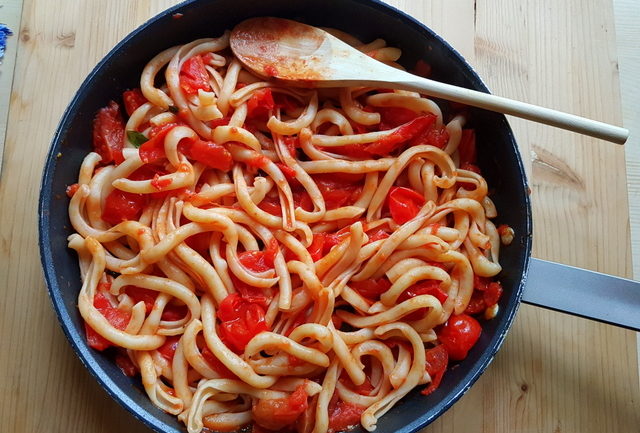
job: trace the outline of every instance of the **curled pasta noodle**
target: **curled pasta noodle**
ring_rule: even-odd
[[[132,363],[151,402],[185,424],[188,432],[239,430],[252,422],[271,432],[294,426],[302,433],[338,432],[359,424],[374,431],[379,419],[415,387],[425,385],[423,393],[433,392],[445,371],[452,343],[452,320],[462,320],[477,333],[461,340],[473,342],[455,352],[457,361],[478,340],[480,325],[474,317],[494,317],[500,310],[499,256],[514,237],[513,229],[493,221],[499,214],[475,159],[475,134],[466,125],[467,115],[414,92],[373,88],[299,89],[258,77],[229,52],[229,32],[217,38],[204,38],[160,52],[141,70],[139,100],[121,126],[124,138],[109,155],[99,147],[87,153],[79,169],[77,185],[69,187],[69,218],[75,233],[68,237],[68,247],[77,252],[81,283],[77,305],[86,326],[89,345],[99,351],[112,346]],[[379,39],[366,44],[339,30],[332,33],[378,60],[399,68],[400,50]]]

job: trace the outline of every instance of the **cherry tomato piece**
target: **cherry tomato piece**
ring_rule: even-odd
[[[446,370],[448,363],[448,353],[443,345],[439,345],[425,351],[426,358],[426,369],[431,377],[431,382],[421,393],[424,395],[428,395],[437,389]]]
[[[114,225],[126,220],[137,220],[141,214],[143,209],[147,202],[147,197],[143,194],[136,194],[115,189],[106,197],[104,207],[102,211],[102,219],[107,222]]]
[[[486,290],[483,294],[483,298],[485,303],[487,307],[490,307],[498,303],[498,302],[501,297],[503,292],[503,288],[499,282],[490,282]]]
[[[384,277],[377,279],[371,279],[355,282],[349,282],[350,287],[356,290],[360,295],[373,301],[379,300],[379,296],[385,292],[390,288],[392,284],[386,277]]]
[[[260,399],[252,406],[252,414],[255,423],[269,430],[279,431],[294,423],[297,419],[308,407],[307,394],[304,385],[300,385],[296,389],[289,397],[274,399]]]
[[[447,322],[439,331],[437,334],[440,341],[447,351],[450,359],[457,361],[465,359],[469,351],[479,339],[481,332],[481,327],[477,320],[470,316],[465,314],[459,315],[452,315]]]
[[[201,55],[197,55],[190,58],[183,63],[179,75],[180,86],[184,93],[189,96],[197,94],[199,90],[210,91],[209,76]]]
[[[139,88],[128,90],[122,94],[125,110],[128,116],[131,116],[135,110],[147,102],[148,102],[144,96]]]
[[[424,205],[425,201],[424,197],[415,191],[404,187],[392,187],[388,196],[388,204],[392,219],[398,224],[402,224],[414,218],[418,213],[421,207]]]
[[[216,315],[221,321],[219,329],[220,338],[230,349],[238,353],[242,352],[249,341],[257,334],[264,331],[270,331],[265,319],[265,311],[263,307],[255,303],[251,303],[245,300],[236,292],[227,296],[222,302]]]
[[[270,88],[264,88],[255,91],[247,102],[247,118],[254,118],[263,120],[267,120],[270,112],[275,109],[276,105]]]
[[[107,164],[114,162],[117,164],[123,161],[122,150],[124,143],[125,124],[120,113],[120,107],[116,102],[110,101],[108,105],[100,109],[97,113],[93,121],[93,150],[100,155],[102,164]]]

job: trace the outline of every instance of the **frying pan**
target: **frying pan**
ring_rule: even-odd
[[[402,48],[401,63],[410,68],[421,58],[432,65],[434,79],[487,92],[487,88],[475,72],[452,47],[430,30],[409,16],[377,0],[208,0],[190,0],[167,10],[142,25],[111,50],[87,77],[65,112],[53,139],[44,170],[40,194],[39,218],[40,252],[49,293],[63,330],[83,364],[111,396],[145,424],[159,432],[182,432],[186,429],[176,419],[153,406],[145,394],[139,379],[126,377],[109,357],[88,347],[85,340],[83,323],[77,308],[77,296],[81,285],[76,254],[67,248],[67,236],[72,232],[67,213],[68,200],[64,193],[66,186],[75,183],[82,159],[90,151],[92,119],[96,111],[112,99],[118,100],[124,90],[139,86],[139,76],[146,62],[163,49],[202,37],[215,37],[244,19],[254,16],[278,16],[302,21],[313,25],[334,27],[351,33],[365,41],[381,37],[390,45]],[[511,225],[516,235],[514,242],[502,250],[500,260],[503,270],[499,277],[505,290],[497,317],[484,323],[480,339],[463,362],[448,371],[438,389],[427,397],[414,390],[378,422],[378,431],[410,433],[424,427],[444,412],[470,388],[494,357],[511,325],[522,298],[536,304],[635,329],[640,328],[640,315],[632,313],[640,307],[640,292],[634,282],[530,258],[532,225],[527,182],[521,158],[511,130],[504,115],[473,109],[471,119],[477,135],[479,164],[491,189],[491,194],[499,213],[496,223]],[[587,306],[599,306],[589,311]]]

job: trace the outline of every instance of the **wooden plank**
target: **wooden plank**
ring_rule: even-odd
[[[640,41],[640,28],[637,24],[640,20],[640,3],[633,0],[614,0],[614,10],[621,93],[623,121],[624,126],[632,132],[626,147],[626,162],[628,194],[629,198],[629,214],[631,233],[631,243],[633,262],[633,275],[635,279],[640,279],[640,137],[638,133],[640,129],[640,111],[637,102],[640,97],[640,82],[636,79],[637,72],[640,68],[640,52],[638,48]],[[638,338],[638,357],[640,360],[640,332]]]
[[[120,38],[154,14],[176,2],[166,1],[72,1],[25,0],[14,86],[16,90],[9,116],[4,176],[0,185],[0,202],[13,204],[0,207],[0,284],[5,300],[0,305],[0,338],[6,345],[0,355],[0,403],[0,417],[7,432],[59,431],[115,432],[149,431],[114,403],[80,365],[58,326],[43,285],[37,251],[36,210],[39,175],[52,133],[61,113],[87,72]],[[496,432],[531,431],[630,432],[639,430],[637,376],[634,334],[524,306],[506,343],[493,364],[471,391],[456,405],[425,431],[434,432]],[[454,0],[395,0],[390,2],[422,20],[448,39],[478,70],[495,92],[608,121],[620,122],[611,3],[602,0],[585,3],[538,0],[530,2]],[[537,256],[621,275],[630,273],[626,196],[624,192],[623,153],[615,146],[513,119],[513,125],[532,176]]]
[[[485,412],[483,431],[539,431],[624,432],[638,431],[640,421],[634,407],[638,403],[637,366],[634,333],[526,306],[521,310],[505,346],[483,379],[485,397],[497,409],[493,414]],[[497,93],[617,124],[621,123],[612,5],[607,1],[577,2],[485,0],[476,2],[476,60],[479,71]],[[539,257],[624,276],[631,276],[624,154],[622,147],[516,119],[510,119],[529,169],[534,210],[534,254]],[[608,371],[626,371],[625,378],[607,374]]]
[[[16,34],[20,27],[20,21],[22,9],[22,0],[4,0],[0,2],[0,22],[6,25],[14,34],[8,38],[5,51],[4,56],[0,61],[0,176],[2,173],[2,166],[6,132],[7,120],[9,111],[10,99],[13,81],[14,71],[18,43]]]

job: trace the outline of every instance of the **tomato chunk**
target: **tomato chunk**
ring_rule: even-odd
[[[233,161],[232,157],[228,150],[222,146],[211,141],[206,141],[198,138],[198,139],[185,138],[180,141],[179,149],[186,156],[192,160],[198,161],[212,168],[227,171],[231,169]]]
[[[480,337],[481,331],[481,327],[477,320],[470,316],[465,314],[459,315],[452,315],[444,326],[437,332],[438,338],[447,351],[450,359],[458,361],[466,358],[469,350],[473,347]]]
[[[340,176],[322,174],[313,176],[314,180],[324,198],[327,211],[352,204],[357,200],[361,193],[362,189],[360,182],[361,175],[344,175]]]
[[[168,123],[162,125],[156,126],[152,128],[149,134],[150,135],[149,140],[142,144],[139,149],[139,155],[142,161],[146,163],[153,163],[166,157],[164,149],[164,140],[168,132],[176,126],[178,126],[178,123]]]
[[[388,196],[388,204],[392,219],[398,224],[402,224],[414,218],[418,213],[421,207],[424,205],[425,201],[424,197],[415,191],[404,187],[392,187]]]
[[[262,88],[254,92],[247,102],[247,117],[267,120],[269,113],[276,107],[272,93],[271,88]]]
[[[211,352],[206,345],[201,351],[203,357],[211,367],[214,370],[223,378],[230,379],[238,379],[236,375],[232,372]]]
[[[125,376],[132,377],[136,375],[138,371],[137,367],[136,367],[127,354],[126,350],[122,348],[118,348],[118,351],[115,357],[115,361],[118,366],[121,370]]]
[[[125,126],[120,111],[119,105],[115,101],[110,101],[108,105],[100,109],[93,120],[93,150],[100,155],[102,164],[108,164],[112,162],[119,163],[123,161],[122,150],[124,143]]]
[[[447,368],[448,362],[448,352],[442,344],[425,351],[426,359],[426,370],[431,377],[431,382],[421,393],[424,395],[428,395],[437,389]]]
[[[380,129],[391,129],[414,120],[419,115],[412,110],[401,107],[380,107],[375,110],[381,114],[381,120]]]
[[[329,432],[339,432],[348,430],[352,427],[359,424],[361,415],[366,408],[355,404],[345,402],[341,400],[336,392],[333,396],[329,404],[328,410],[329,416]]]
[[[255,303],[251,303],[245,300],[235,292],[227,296],[222,302],[216,315],[220,319],[219,332],[221,340],[232,350],[238,353],[242,352],[250,340],[259,333],[270,330],[265,319],[265,311],[263,307]]]
[[[399,303],[420,295],[431,295],[437,298],[441,303],[445,302],[448,296],[440,287],[440,281],[436,280],[424,280],[406,289],[398,298]],[[405,316],[404,319],[409,321],[418,320],[424,317],[427,312],[427,308],[421,308]]]
[[[476,143],[475,130],[471,129],[463,129],[462,134],[458,148],[459,155],[460,159],[460,166],[467,164],[476,164],[477,154],[476,147]]]
[[[134,303],[134,304],[142,301],[145,305],[146,312],[149,313],[152,309],[159,292],[148,289],[143,288],[136,286],[129,285],[124,288],[125,293],[131,297]]]
[[[503,292],[503,288],[499,282],[490,282],[486,290],[483,294],[483,298],[485,303],[487,307],[490,307],[498,303],[498,302],[501,297]]]
[[[362,395],[369,396],[375,388],[371,383],[369,375],[365,376],[365,381],[361,385],[357,385],[353,384],[345,369],[343,370],[338,380],[344,385],[348,387],[355,392]]]
[[[173,360],[178,343],[180,339],[180,336],[168,336],[166,339],[164,344],[157,349],[161,356],[167,360],[171,362]]]
[[[356,282],[350,282],[350,287],[354,289],[364,297],[369,299],[375,301],[379,300],[379,296],[388,290],[391,286],[391,282],[385,277],[382,277],[378,279],[370,279],[362,281]]]
[[[300,385],[296,389],[289,397],[274,399],[260,399],[252,406],[252,413],[254,421],[259,425],[267,429],[275,431],[279,431],[294,423],[297,419],[308,407],[308,397],[304,385]]]
[[[110,224],[115,225],[126,220],[138,220],[147,201],[147,197],[143,194],[135,194],[115,189],[106,197],[104,207],[102,211],[102,219]]]
[[[94,297],[94,306],[107,320],[113,327],[120,330],[124,330],[128,324],[130,319],[130,314],[120,310],[113,306],[104,292],[109,290],[110,284],[105,284],[101,283]],[[85,322],[85,328],[87,341],[90,347],[101,351],[113,345],[103,337],[94,330]]]
[[[139,88],[136,88],[123,92],[123,100],[126,112],[128,116],[131,116],[135,110],[147,102],[148,102],[144,96]]]
[[[179,75],[180,87],[186,95],[190,96],[198,93],[198,90],[210,91],[209,76],[201,55],[197,55],[190,58],[183,63]]]
[[[373,155],[378,155],[382,156],[387,155],[394,151],[401,144],[411,139],[431,126],[436,121],[436,116],[432,114],[428,114],[416,118],[400,126],[388,136],[370,144],[366,148],[367,152]]]

